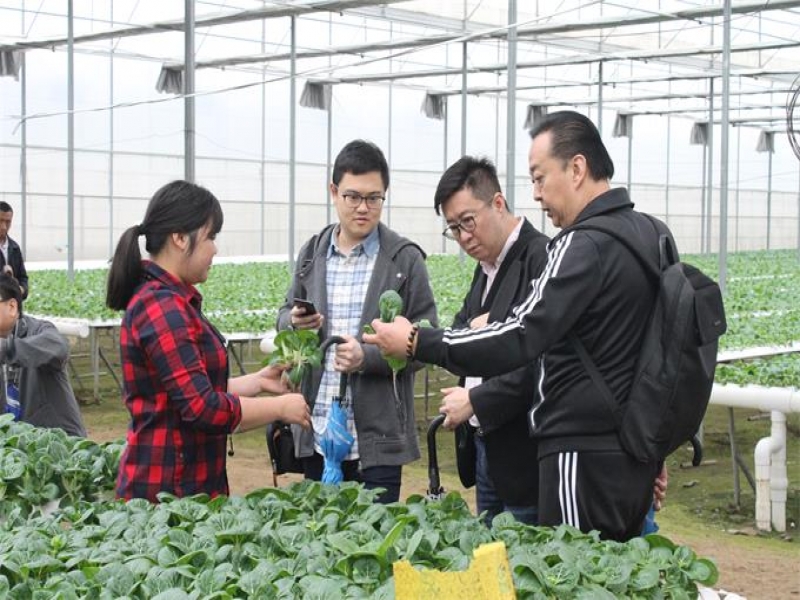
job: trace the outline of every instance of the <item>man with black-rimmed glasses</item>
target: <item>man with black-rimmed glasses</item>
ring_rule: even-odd
[[[395,387],[390,367],[374,346],[361,345],[360,337],[363,326],[379,316],[378,299],[385,290],[395,289],[403,299],[403,314],[413,322],[427,319],[436,323],[436,309],[421,247],[379,223],[389,181],[388,165],[381,150],[371,142],[356,140],[347,144],[336,157],[329,186],[331,201],[337,212],[338,223],[326,227],[306,243],[299,252],[292,283],[278,317],[277,330],[290,328],[318,330],[322,341],[335,334],[347,340],[328,350],[322,365],[303,383],[303,393],[312,406],[313,432],[293,428],[296,456],[302,459],[305,477],[319,481],[323,472],[320,438],[326,426],[332,398],[337,396],[341,374],[348,373],[348,430],[356,440],[342,465],[345,480],[362,481],[367,488],[384,488],[379,501],[390,502],[399,500],[402,466],[419,458],[413,398],[414,371],[422,365],[413,364],[398,373]],[[294,304],[295,297],[311,301],[318,310],[313,314]]]
[[[488,322],[503,321],[511,315],[511,309],[527,296],[529,282],[540,275],[547,261],[546,247],[549,238],[537,230],[524,218],[511,213],[501,189],[495,166],[488,159],[464,156],[448,168],[440,179],[434,198],[434,209],[445,217],[447,225],[442,235],[457,242],[464,251],[477,262],[470,288],[452,325],[454,329],[481,327]],[[440,412],[446,415],[444,427],[455,430],[458,468],[462,483],[468,487],[475,484],[477,512],[484,514],[485,523],[490,527],[494,517],[504,511],[510,512],[519,521],[534,525],[538,522],[538,471],[536,442],[531,437],[526,417],[533,404],[538,368],[534,365],[527,366],[493,378],[461,377],[458,387],[444,389]]]

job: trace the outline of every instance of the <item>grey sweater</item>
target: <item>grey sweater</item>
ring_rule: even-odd
[[[365,355],[363,372],[349,374],[349,380],[362,468],[403,465],[420,458],[415,424],[414,401],[414,371],[423,365],[416,363],[397,375],[397,388],[400,404],[395,401],[391,370],[375,345],[362,345]],[[426,254],[415,244],[379,223],[380,248],[363,304],[359,329],[379,316],[378,298],[387,289],[397,290],[404,302],[404,314],[412,323],[426,318],[435,325],[437,321],[436,307],[424,261]],[[312,237],[301,249],[292,282],[284,304],[279,311],[277,329],[289,328],[292,299],[298,297],[311,300],[324,315],[327,305],[326,272],[326,255],[335,226],[331,225]],[[313,432],[293,426],[296,456],[305,457],[313,455]],[[312,404],[317,396],[322,375],[321,369],[316,369],[303,385],[303,395]],[[322,342],[330,335],[326,320],[320,334]]]

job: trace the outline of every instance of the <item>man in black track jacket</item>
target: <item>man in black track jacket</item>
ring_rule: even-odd
[[[510,211],[501,190],[495,167],[489,160],[465,156],[449,167],[440,179],[434,199],[436,213],[443,212],[447,225],[442,235],[458,242],[462,249],[477,261],[471,287],[453,323],[453,329],[478,327],[490,322],[504,321],[511,313],[511,309],[527,295],[529,282],[540,274],[546,263],[547,236],[538,231],[523,217],[515,217]],[[537,524],[538,486],[538,470],[536,444],[529,431],[526,415],[532,406],[537,370],[533,363],[511,372],[494,378],[462,377],[459,387],[445,389],[441,412],[447,416],[443,427],[456,429],[457,459],[462,482],[466,487],[475,484],[477,511],[484,514],[488,526],[500,512],[509,511],[519,522]]]
[[[652,264],[658,264],[657,231],[645,216],[635,212],[626,190],[609,188],[614,166],[596,128],[585,116],[567,110],[549,115],[532,130],[529,168],[534,187],[534,198],[561,232],[548,244],[548,262],[541,276],[532,280],[529,292],[507,320],[471,330],[418,329],[402,318],[391,324],[372,323],[377,333],[364,339],[391,355],[409,355],[425,362],[439,364],[456,373],[489,376],[500,374],[537,361],[541,375],[530,423],[538,440],[540,477],[539,520],[542,525],[570,524],[584,531],[598,530],[605,539],[626,540],[639,534],[653,497],[653,483],[660,467],[655,463],[639,463],[619,447],[613,415],[580,362],[571,333],[581,341],[616,398],[627,397],[642,339],[655,298],[655,290],[637,259],[614,237],[592,230],[576,230],[571,227],[599,214],[612,216],[618,231],[652,249]]]

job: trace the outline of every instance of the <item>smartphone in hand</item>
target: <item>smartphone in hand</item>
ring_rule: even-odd
[[[299,307],[305,309],[305,316],[316,314],[317,310],[313,302],[303,299],[297,298],[293,298],[293,306]]]

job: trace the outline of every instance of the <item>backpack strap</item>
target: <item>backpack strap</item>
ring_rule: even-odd
[[[645,256],[640,248],[615,228],[616,220],[603,216],[592,217],[569,228],[564,231],[585,230],[592,230],[604,233],[612,237],[626,247],[637,260],[651,279],[655,282],[660,281],[661,271],[677,260],[677,252],[669,235],[659,230],[655,220],[649,215],[642,213],[648,219],[658,236],[659,252],[659,264],[658,268]]]
[[[619,408],[620,404],[614,397],[610,389],[600,373],[585,347],[575,332],[572,329],[567,336],[576,351],[585,369],[590,376],[596,388],[600,393],[610,411],[613,416],[617,429],[621,428],[621,417],[619,413]]]
[[[568,231],[579,230],[592,230],[604,233],[612,237],[623,245],[637,260],[655,285],[659,285],[662,271],[675,262],[677,255],[672,241],[668,234],[661,231],[655,219],[644,213],[640,213],[647,217],[658,237],[659,249],[659,263],[658,267],[645,257],[639,247],[621,234],[615,226],[616,220],[603,215],[590,218],[583,222],[569,228]],[[620,402],[614,396],[585,347],[575,332],[571,330],[567,337],[577,353],[584,368],[590,376],[595,387],[600,393],[613,416],[617,429],[621,428],[622,418],[620,411]]]

